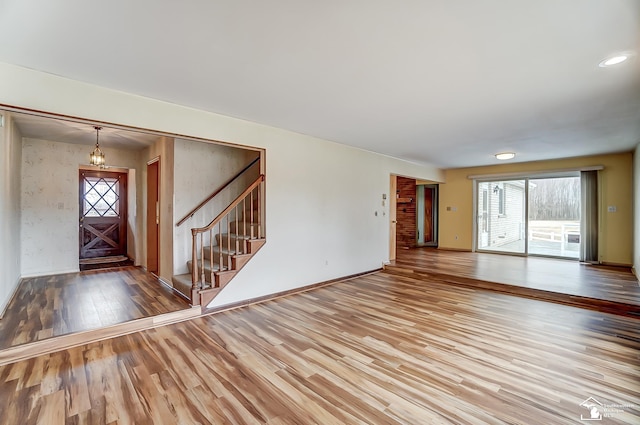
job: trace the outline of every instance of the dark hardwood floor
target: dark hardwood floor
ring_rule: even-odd
[[[579,405],[591,397],[601,404],[623,406],[611,417],[604,417],[602,424],[640,424],[640,320],[458,286],[433,278],[427,291],[423,281],[407,276],[377,273],[271,301],[82,346],[0,367],[0,424],[199,424],[579,424],[581,416],[589,417],[589,410]]]
[[[523,257],[495,254],[447,251],[430,248],[419,248],[407,250],[398,250],[397,257],[386,270],[392,273],[406,274],[427,280],[435,276],[451,283],[501,292],[600,310],[608,312],[640,316],[640,284],[629,268],[596,266],[584,264],[575,261],[535,257]]]
[[[153,276],[140,268],[132,266],[24,279],[21,283],[4,316],[0,322],[0,350],[63,335],[100,328],[133,320],[188,309],[188,303],[176,295]]]

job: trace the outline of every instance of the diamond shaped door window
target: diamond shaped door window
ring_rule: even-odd
[[[119,187],[117,178],[109,178],[85,177],[84,192],[83,215],[87,217],[115,217],[120,215],[119,206]]]

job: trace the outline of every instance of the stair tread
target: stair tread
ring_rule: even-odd
[[[237,252],[233,249],[234,250],[230,250],[226,248],[222,248],[222,251],[218,246],[214,246],[213,248],[213,252],[219,255],[219,254],[221,250],[223,255],[230,255],[234,256],[239,255],[244,255],[248,253],[244,252]],[[209,248],[205,247],[205,258],[209,258],[206,254],[208,251],[209,253]]]
[[[213,267],[212,269],[210,263],[209,261],[205,261],[204,267],[205,271],[209,271],[214,270],[212,271],[216,272],[221,270],[218,264],[213,263]],[[187,263],[188,268],[191,269],[193,262],[192,260],[188,260]],[[199,265],[200,269],[203,265]],[[224,270],[224,269],[225,268],[221,269]]]
[[[243,240],[241,239],[247,240],[252,239],[251,235],[242,235],[235,233],[222,233],[221,236],[224,240],[225,239],[229,236],[232,239],[238,239]]]
[[[210,264],[209,266],[209,261],[205,261],[204,267],[205,277],[209,278],[208,277],[208,273],[209,275],[213,269],[213,273],[217,273],[229,271],[229,268],[225,266],[225,267],[220,268],[219,264],[214,264],[212,270]],[[193,264],[194,263],[190,260],[188,261],[187,262],[187,268],[192,271]],[[200,265],[197,267],[201,268],[204,266]],[[191,276],[191,272],[188,272],[189,276]],[[201,264],[200,260],[198,264]]]
[[[234,250],[230,250],[226,248],[222,248],[223,255],[224,254],[226,254],[232,252],[232,253],[236,251]],[[219,252],[220,251],[220,247],[216,245],[217,246],[213,246],[212,250],[215,252]],[[204,246],[205,252],[205,253],[209,251],[211,247],[207,246],[205,248]]]
[[[184,273],[186,274],[181,274],[172,276],[172,280],[175,284],[177,282],[189,288],[189,290],[190,290],[192,283],[191,281],[192,277],[191,273]],[[212,288],[209,282],[205,282],[205,285],[200,289],[212,289]]]

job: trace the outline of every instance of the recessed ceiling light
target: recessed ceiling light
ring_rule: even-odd
[[[499,160],[507,160],[512,159],[515,157],[515,153],[511,152],[502,152],[504,153],[499,153],[494,156]]]
[[[598,65],[601,67],[607,67],[616,65],[621,63],[627,60],[629,56],[625,54],[620,54],[615,56],[614,56],[604,60]]]

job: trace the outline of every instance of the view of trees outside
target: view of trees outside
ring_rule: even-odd
[[[550,178],[546,179],[530,180],[529,197],[529,220],[552,220],[575,221],[580,221],[580,181],[578,177],[573,178]]]
[[[529,193],[529,253],[536,254],[578,258],[580,246],[580,180],[578,176],[568,178],[551,178],[530,180]]]

